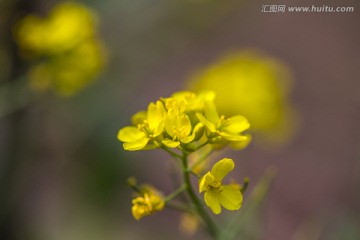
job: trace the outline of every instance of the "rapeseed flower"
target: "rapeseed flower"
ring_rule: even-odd
[[[131,151],[152,149],[157,147],[170,148],[177,148],[182,151],[192,152],[208,144],[212,144],[214,148],[220,148],[228,144],[237,149],[242,149],[250,142],[250,136],[241,134],[249,127],[249,123],[245,117],[238,115],[228,119],[223,116],[219,117],[213,101],[215,97],[214,93],[210,91],[205,91],[197,95],[191,92],[184,91],[175,93],[170,98],[161,98],[155,103],[150,103],[147,111],[141,111],[132,116],[131,120],[133,125],[122,128],[118,134],[118,139],[123,142],[124,149]],[[209,133],[205,134],[206,130]]]
[[[94,76],[100,71],[104,63],[103,54],[102,52],[103,48],[100,42],[96,41],[88,41],[80,45],[67,54],[59,55],[53,58],[35,65],[31,68],[28,74],[31,88],[37,91],[44,91],[50,89],[54,89],[59,95],[66,96],[74,94],[92,81]]]
[[[163,209],[165,205],[165,201],[162,199],[162,195],[154,188],[150,186],[150,187],[146,188],[142,196],[139,196],[133,199],[132,202],[133,206],[132,207],[132,212],[133,216],[136,220],[140,220],[141,218],[145,216],[150,215]]]
[[[234,169],[234,164],[233,160],[228,158],[224,158],[218,162],[213,166],[211,170],[202,177],[199,183],[199,192],[205,192],[204,197],[205,202],[207,206],[211,209],[213,213],[217,214],[221,213],[221,206],[229,210],[237,210],[241,208],[243,198],[241,193],[238,187],[233,185],[235,184],[223,185],[222,180],[228,173]]]
[[[204,107],[204,103],[207,101],[214,101],[215,97],[215,93],[212,91],[200,91],[197,95],[193,92],[187,91],[181,91],[173,94],[172,95],[170,99],[171,99],[182,102],[183,104],[183,112],[189,115],[192,112],[202,111]]]
[[[128,126],[121,129],[118,134],[118,139],[123,142],[124,142],[123,146],[125,150],[134,151],[144,149],[148,144],[151,139],[153,144],[149,146],[149,148],[154,147],[158,142],[158,138],[160,134],[162,134],[164,127],[165,109],[163,104],[160,100],[155,103],[150,103],[146,114],[141,112],[133,116],[134,121],[138,126]]]
[[[185,144],[189,143],[193,141],[197,132],[199,132],[202,126],[203,126],[200,122],[197,126],[196,125],[193,132],[192,130],[192,126],[189,117],[185,114],[174,114],[167,116],[165,119],[165,128],[167,133],[169,134],[170,138],[168,139],[163,140],[162,143],[168,147],[173,148],[178,147],[181,143]]]
[[[22,49],[41,55],[43,54],[50,55],[58,54],[70,50],[79,45],[85,40],[91,39],[95,35],[96,21],[97,21],[96,16],[93,12],[83,5],[72,2],[63,2],[54,7],[47,17],[40,17],[36,15],[28,15],[18,23],[15,30],[15,34]]]
[[[66,96],[72,95],[90,83],[101,70],[105,62],[105,50],[103,45],[96,35],[96,27],[97,19],[95,14],[89,9],[83,5],[72,2],[62,2],[54,7],[46,17],[41,17],[33,14],[25,17],[14,27],[14,34],[25,60],[30,60],[34,63],[30,68],[28,75],[31,88],[36,91],[55,90],[59,95]]]
[[[135,178],[129,178],[128,183],[139,195],[132,200],[132,214],[137,221],[145,216],[152,214],[163,209],[165,205],[170,208],[186,212],[181,217],[180,228],[184,233],[191,235],[195,233],[200,223],[204,223],[210,235],[217,239],[222,234],[219,227],[214,223],[193,189],[190,176],[195,175],[198,179],[206,170],[210,161],[209,157],[215,151],[227,145],[240,149],[246,147],[250,140],[250,136],[242,133],[250,127],[248,121],[245,117],[238,115],[228,118],[218,114],[214,103],[215,95],[212,91],[207,91],[197,94],[191,92],[183,91],[172,94],[169,98],[161,98],[157,101],[148,105],[147,111],[140,111],[133,115],[131,119],[132,125],[119,129],[118,139],[123,142],[124,149],[130,151],[161,148],[179,161],[184,181],[176,190],[164,197],[155,188],[148,186],[137,186]],[[223,158],[214,165],[199,181],[199,193],[204,192],[204,201],[214,214],[218,214],[222,211],[222,207],[229,210],[237,210],[241,208],[243,198],[242,194],[248,186],[248,180],[244,180],[244,187],[236,183],[223,184],[224,177],[234,169],[234,160],[227,158]],[[184,202],[179,199],[173,200],[181,194],[186,194],[189,201]],[[178,148],[174,152],[172,148]]]
[[[197,148],[189,144],[200,140],[204,133],[204,125],[200,122],[196,116],[196,112],[203,112],[205,101],[209,101],[214,99],[214,93],[208,91],[197,95],[193,93],[184,91],[175,93],[170,98],[161,98],[156,103],[150,103],[147,112],[141,111],[135,114],[132,118],[132,122],[133,126],[128,126],[121,129],[118,134],[118,139],[124,143],[123,146],[125,150],[132,151],[164,146],[171,148],[177,148],[181,149],[185,148],[190,151]]]
[[[205,117],[203,114],[199,113],[196,114],[198,118],[206,127],[210,133],[208,137],[210,143],[222,143],[227,141],[230,142],[239,143],[248,141],[249,137],[246,135],[242,135],[242,132],[248,129],[250,125],[247,119],[241,115],[237,115],[230,118],[226,119],[224,115],[219,116],[216,109],[214,102],[206,102],[204,107],[204,111]]]

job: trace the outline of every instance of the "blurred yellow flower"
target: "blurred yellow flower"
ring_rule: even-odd
[[[101,43],[94,41],[88,41],[69,52],[69,54],[59,55],[47,61],[37,64],[30,69],[29,74],[30,85],[34,90],[38,90],[40,91],[52,88],[56,90],[61,95],[70,95],[81,89],[86,85],[93,80],[93,78],[101,69],[104,62]]]
[[[34,15],[26,16],[17,26],[15,32],[17,38],[20,46],[24,49],[39,54],[51,54],[51,55],[64,52],[73,48],[80,44],[85,40],[93,38],[96,26],[96,15],[89,9],[83,5],[72,2],[63,2],[54,7],[48,16],[44,18]]]
[[[150,215],[163,209],[165,205],[165,203],[161,197],[155,193],[150,192],[146,192],[143,196],[136,197],[136,198],[132,200],[133,207],[132,205],[132,213],[135,219],[138,220],[145,216]]]
[[[239,189],[232,184],[226,185],[222,185],[222,180],[228,173],[234,169],[234,164],[233,159],[225,158],[214,164],[211,170],[202,177],[199,182],[199,192],[205,192],[204,197],[206,205],[216,214],[221,213],[221,206],[229,210],[237,210],[241,208],[243,198],[241,193]]]
[[[199,227],[200,221],[199,217],[197,215],[190,213],[185,213],[181,215],[180,220],[180,225],[179,227],[182,232],[188,236],[193,236],[196,232]]]
[[[282,63],[275,59],[263,55],[255,51],[246,51],[230,53],[205,69],[199,72],[192,77],[188,83],[190,89],[194,91],[211,90],[215,92],[217,97],[215,103],[220,113],[230,116],[240,114],[245,116],[251,124],[253,131],[265,134],[270,137],[286,138],[291,132],[293,112],[287,96],[291,82],[291,77],[288,68]]]
[[[105,60],[105,48],[96,36],[96,16],[91,10],[82,5],[72,2],[63,2],[54,7],[47,17],[42,18],[35,15],[30,15],[21,20],[15,27],[14,32],[17,41],[25,56],[31,56],[38,61],[30,68],[28,75],[31,87],[35,90],[41,91],[53,89],[61,95],[71,95],[81,89],[91,81],[103,67]]]

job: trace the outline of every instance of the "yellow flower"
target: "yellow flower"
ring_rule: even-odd
[[[33,89],[39,91],[50,89],[54,89],[59,95],[70,95],[78,91],[93,80],[93,79],[101,69],[104,63],[104,58],[100,42],[91,40],[82,43],[82,44],[68,52],[67,54],[59,55],[46,62],[40,63],[31,68],[29,74],[30,84]]]
[[[105,60],[105,49],[103,45],[96,36],[96,16],[92,11],[83,5],[72,2],[62,2],[54,7],[47,17],[41,17],[34,15],[25,16],[14,28],[14,34],[24,57],[32,57],[31,60],[36,63],[30,68],[28,74],[31,88],[37,91],[42,91],[52,89],[56,91],[59,95],[66,96],[72,95],[93,80],[103,67]]]
[[[181,143],[186,144],[191,142],[195,139],[196,135],[196,134],[200,132],[204,124],[200,123],[199,123],[195,126],[193,132],[192,130],[192,126],[189,117],[185,114],[169,114],[165,119],[165,128],[170,137],[170,139],[166,139],[162,141],[163,144],[168,147],[173,148],[178,147]]]
[[[197,95],[193,93],[184,91],[175,93],[170,98],[161,98],[156,103],[150,103],[147,112],[141,111],[135,114],[131,120],[134,126],[128,126],[121,129],[118,134],[118,139],[124,143],[123,146],[125,150],[134,151],[144,149],[150,149],[156,147],[162,147],[175,148],[192,152],[210,142],[215,147],[222,147],[226,144],[238,149],[244,148],[250,140],[250,137],[241,133],[249,128],[249,124],[245,117],[239,115],[228,119],[218,116],[213,100],[215,96],[213,92],[209,91],[205,91]],[[204,124],[210,133],[205,136],[205,129]]]
[[[135,219],[138,220],[145,216],[150,215],[158,211],[160,211],[164,208],[165,204],[164,200],[160,196],[155,193],[150,192],[146,192],[143,196],[140,196],[132,200],[132,205],[133,203],[132,209],[132,213]]]
[[[215,93],[212,91],[201,91],[197,94],[194,93],[189,91],[181,91],[173,94],[172,94],[171,98],[176,100],[179,101],[183,102],[184,107],[184,111],[188,114],[191,112],[198,111],[202,111],[204,107],[204,103],[207,101],[213,101],[215,98]]]
[[[224,141],[224,140],[232,142],[239,143],[246,141],[248,141],[249,137],[245,135],[241,135],[242,132],[248,129],[250,125],[247,119],[241,115],[237,115],[227,119],[222,115],[220,118],[213,102],[206,102],[204,110],[205,116],[200,113],[196,114],[198,118],[207,128],[210,132],[210,135],[208,137],[210,142],[215,143],[220,143]]]
[[[221,213],[221,206],[229,210],[237,210],[241,208],[243,198],[241,193],[239,189],[232,184],[228,185],[223,185],[222,180],[228,173],[234,169],[234,164],[233,160],[228,158],[224,158],[215,164],[210,171],[203,176],[199,183],[199,192],[205,192],[204,197],[206,205],[216,214]]]
[[[53,8],[48,17],[44,18],[34,15],[30,15],[21,20],[15,29],[15,34],[19,43],[22,48],[38,54],[54,54],[71,49],[85,40],[93,37],[96,24],[96,18],[95,14],[83,5],[72,2],[62,2]]]
[[[171,97],[162,99],[169,114],[186,114],[189,118],[194,127],[198,121],[196,116],[196,112],[202,112],[204,108],[204,103],[207,101],[213,101],[215,98],[215,93],[212,91],[201,91],[197,94],[187,91],[182,91],[178,92],[175,92]]]
[[[205,100],[212,100],[214,96],[213,92],[204,92],[197,95],[195,93],[184,91],[175,93],[169,98],[163,98],[162,100],[165,104],[167,112],[165,119],[165,128],[167,135],[163,136],[166,138],[161,142],[166,146],[172,148],[180,147],[185,144],[185,145],[190,143],[194,141],[198,141],[203,134],[203,124],[199,122],[195,114],[199,111],[203,112],[204,104]],[[194,147],[187,145],[189,151]]]
[[[118,139],[123,142],[124,142],[123,146],[125,150],[134,151],[144,149],[148,144],[151,139],[153,144],[157,144],[157,137],[163,132],[164,126],[165,109],[163,104],[160,100],[155,103],[150,103],[146,115],[146,119],[142,112],[134,115],[133,119],[137,124],[142,118],[143,122],[137,125],[137,127],[133,126],[128,126],[121,129],[118,134]],[[148,146],[151,148],[152,146]]]

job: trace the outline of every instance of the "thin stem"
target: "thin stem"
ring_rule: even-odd
[[[184,184],[181,186],[176,190],[172,193],[168,195],[164,198],[164,201],[167,202],[173,199],[179,195],[186,190],[186,185]]]
[[[187,172],[188,166],[187,159],[187,155],[188,154],[184,153],[182,158],[183,168],[183,175],[186,187],[186,190],[190,198],[194,205],[196,210],[206,225],[209,233],[214,239],[218,239],[220,237],[218,233],[218,229],[216,225],[203,207],[203,205],[200,201],[198,197],[196,195],[192,187],[190,180],[190,174],[188,170]]]
[[[176,158],[181,159],[182,159],[182,156],[172,151],[166,147],[164,146],[160,147],[163,149],[171,155]]]
[[[165,206],[170,209],[181,212],[190,213],[194,211],[192,209],[188,207],[183,204],[179,203],[181,202],[171,201],[173,202],[167,202]]]
[[[205,146],[210,142],[208,141],[205,142],[196,148],[196,150],[198,150]]]

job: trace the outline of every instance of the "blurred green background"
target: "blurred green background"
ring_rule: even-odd
[[[267,199],[260,212],[259,221],[248,227],[249,235],[246,239],[287,240],[351,240],[360,239],[360,97],[359,93],[360,85],[360,23],[359,2],[355,0],[337,1],[294,1],[206,0],[129,0],[79,1],[97,14],[96,36],[104,44],[102,70],[73,94],[64,96],[53,90],[37,91],[29,86],[28,73],[38,61],[49,61],[48,56],[35,59],[22,50],[13,29],[23,17],[31,13],[44,16],[60,1],[30,0],[0,0],[0,239],[9,240],[158,239],[207,239],[200,231],[190,238],[179,231],[179,215],[169,209],[136,222],[131,215],[131,191],[126,184],[128,176],[135,176],[142,182],[148,182],[168,193],[174,188],[168,176],[168,156],[158,152],[125,152],[116,137],[118,130],[129,123],[133,113],[146,108],[148,102],[170,95],[175,91],[191,88],[198,89],[191,81],[206,77],[212,67],[221,66],[221,60],[234,53],[255,52],[245,62],[257,73],[258,66],[269,66],[270,72],[262,75],[241,75],[247,82],[247,90],[241,91],[236,77],[222,69],[214,81],[221,86],[228,86],[220,96],[243,96],[255,89],[252,84],[263,86],[262,77],[271,76],[270,92],[253,92],[261,99],[274,99],[287,109],[275,116],[282,116],[278,127],[272,125],[265,131],[254,129],[254,140],[248,148],[239,153],[231,153],[234,159],[238,158],[239,175],[251,177],[250,192],[268,166],[273,165],[278,169],[278,174]],[[289,6],[351,6],[355,8],[354,13],[260,13],[264,4],[285,4]],[[273,105],[261,103],[258,107],[259,111],[273,112]],[[236,111],[240,97],[232,102]],[[75,65],[82,66],[84,59],[79,58]],[[265,123],[267,116],[259,114]],[[270,94],[269,98],[263,98],[264,94]],[[262,63],[251,65],[252,61]]]

